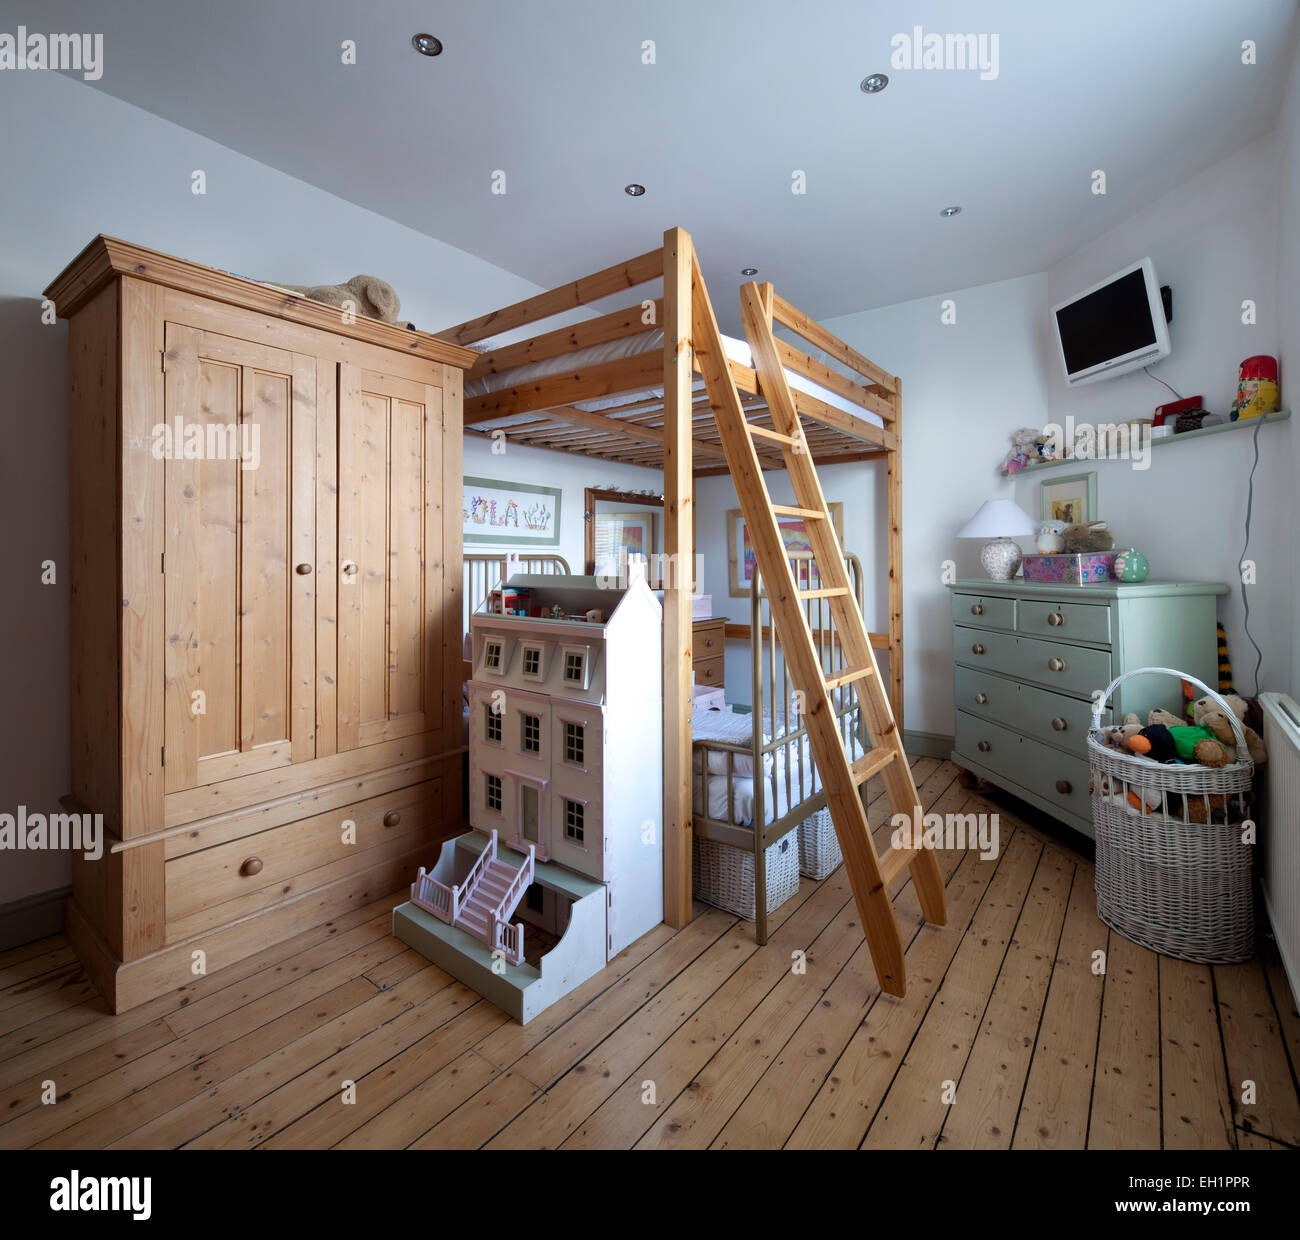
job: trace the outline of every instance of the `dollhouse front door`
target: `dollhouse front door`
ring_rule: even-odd
[[[535,845],[537,860],[545,860],[548,854],[547,846],[545,781],[535,781],[515,775],[515,803],[513,809],[513,838],[510,842],[517,850],[526,852],[529,845]]]

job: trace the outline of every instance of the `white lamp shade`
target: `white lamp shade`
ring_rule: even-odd
[[[987,539],[1025,536],[1037,533],[1038,525],[1013,501],[1002,499],[993,499],[985,502],[977,512],[958,532],[957,536],[963,538],[982,538]]]

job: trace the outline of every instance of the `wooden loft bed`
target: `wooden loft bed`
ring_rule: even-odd
[[[465,375],[464,427],[487,436],[503,431],[513,443],[664,470],[664,549],[670,565],[693,565],[693,479],[728,472],[726,460],[692,347],[692,294],[705,290],[690,235],[678,227],[666,231],[662,247],[438,333],[449,342],[470,347],[650,283],[662,281],[662,294],[592,318],[485,351]],[[783,338],[776,342],[807,448],[817,465],[880,459],[887,466],[889,631],[869,634],[872,647],[889,651],[889,694],[897,727],[902,728],[903,654],[901,532],[900,382],[765,286],[759,286],[776,322],[829,360],[822,362]],[[664,590],[664,920],[675,928],[691,918],[692,755],[691,582],[676,572]],[[743,343],[724,341],[727,365],[755,434],[761,468],[782,471],[781,438],[772,426],[761,384]]]

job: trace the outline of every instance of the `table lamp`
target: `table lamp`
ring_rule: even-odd
[[[1036,534],[1038,526],[1020,507],[1010,500],[994,499],[985,502],[977,512],[958,532],[957,537],[990,539],[981,550],[981,562],[989,577],[998,581],[1010,581],[1019,569],[1022,559],[1022,550],[1012,538]]]

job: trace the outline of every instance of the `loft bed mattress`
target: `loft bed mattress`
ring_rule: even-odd
[[[752,753],[732,754],[732,806],[728,807],[727,752],[695,745],[692,757],[692,794],[694,814],[748,828],[754,821],[755,788]],[[792,739],[763,758],[765,779],[763,825],[767,826],[822,790],[821,783],[812,758],[810,740],[807,735]],[[694,741],[720,741],[740,745],[751,745],[754,715],[719,711],[695,711],[692,724]],[[852,731],[850,758],[856,760],[866,752],[859,737],[859,713],[856,706],[841,722]],[[765,713],[763,720],[764,742],[771,740],[774,734],[771,716]],[[783,719],[778,711],[776,736],[779,741]],[[787,793],[786,767],[789,762],[789,792]]]
[[[465,399],[576,371],[585,367],[663,349],[665,337],[661,328],[591,346],[467,381],[464,387]],[[879,416],[787,367],[785,373],[789,385],[831,406],[879,427],[885,425]],[[591,412],[605,411],[639,400],[663,396],[663,387],[659,386],[645,391],[627,392],[575,403],[576,408]],[[739,364],[753,368],[753,356],[748,342],[723,334],[722,341],[728,357]],[[703,379],[696,377],[693,384],[694,391],[704,391]],[[488,341],[476,347],[483,352],[490,352],[494,346]]]

